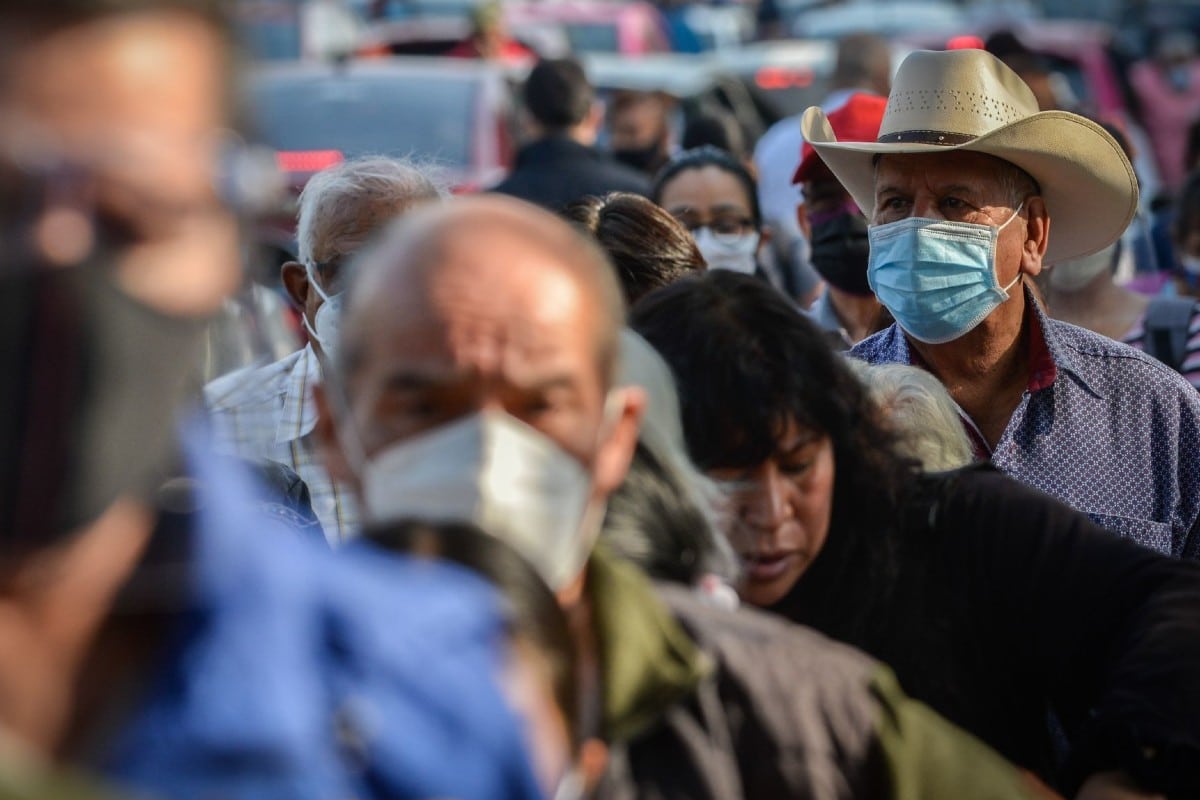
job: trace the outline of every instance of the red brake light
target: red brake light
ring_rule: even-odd
[[[804,88],[812,85],[813,77],[811,70],[792,69],[781,67],[762,67],[755,73],[755,82],[758,87],[764,90],[782,90],[792,88]]]
[[[285,172],[316,172],[330,167],[343,161],[345,156],[338,150],[316,150],[314,151],[277,151],[276,156],[278,168]]]
[[[972,35],[963,35],[954,37],[948,40],[946,44],[946,50],[977,49],[985,49],[985,42],[980,37]]]

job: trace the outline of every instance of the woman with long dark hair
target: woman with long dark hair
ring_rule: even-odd
[[[1144,788],[1191,797],[1200,789],[1200,568],[1139,547],[1097,528],[1087,517],[984,466],[927,476],[895,452],[895,437],[862,385],[813,324],[763,283],[731,273],[712,272],[675,283],[648,296],[632,311],[631,323],[670,363],[679,388],[686,442],[694,462],[728,489],[731,540],[748,567],[743,599],[858,646],[892,665],[906,690],[1012,759],[1072,794],[1095,772],[1125,772]],[[1062,720],[1071,748],[1065,765],[1057,765],[1045,719],[1052,710]]]

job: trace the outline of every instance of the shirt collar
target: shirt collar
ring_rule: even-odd
[[[1024,286],[1026,305],[1030,311],[1025,318],[1028,329],[1028,361],[1030,370],[1026,389],[1032,394],[1051,387],[1057,379],[1060,369],[1069,373],[1090,392],[1097,394],[1094,388],[1088,384],[1075,365],[1052,323],[1031,288]],[[896,324],[895,352],[900,362],[927,368],[917,351],[911,348],[907,339]]]
[[[1062,340],[1057,325],[1049,318],[1032,289],[1026,286],[1025,290],[1027,307],[1032,311],[1027,317],[1029,326],[1029,352],[1030,374],[1028,390],[1032,393],[1052,386],[1057,379],[1060,370],[1068,373],[1090,393],[1098,397],[1102,396],[1095,386],[1088,383],[1083,373],[1076,365],[1068,348]]]
[[[320,363],[309,343],[288,375],[286,392],[276,431],[276,444],[283,444],[296,440],[310,433],[315,427],[318,417],[313,397],[312,387],[322,379]]]

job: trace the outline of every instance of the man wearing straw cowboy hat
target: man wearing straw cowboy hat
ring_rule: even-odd
[[[985,51],[914,52],[900,64],[876,142],[838,142],[820,108],[809,108],[802,119],[803,134],[871,221],[868,281],[897,323],[856,346],[851,354],[872,363],[912,363],[932,371],[951,392],[978,453],[1003,471],[1088,513],[1098,524],[1150,547],[1178,556],[1200,557],[1200,395],[1176,374],[1154,360],[1106,338],[1047,317],[1024,280],[1055,263],[1095,253],[1118,238],[1134,214],[1139,196],[1134,172],[1116,142],[1095,123],[1063,111],[1040,112],[1032,92],[1015,73]]]

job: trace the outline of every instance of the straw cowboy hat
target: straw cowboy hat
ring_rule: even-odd
[[[1060,111],[1039,112],[1034,95],[1022,79],[992,55],[982,50],[956,50],[944,52],[914,51],[900,64],[876,142],[838,142],[826,115],[819,107],[810,107],[802,117],[802,133],[869,218],[874,207],[874,159],[876,155],[925,153],[961,150],[989,154],[1019,166],[1038,182],[1051,222],[1046,265],[1095,253],[1115,241],[1133,218],[1138,202],[1138,187],[1132,167],[1117,142],[1097,124],[1077,115]]]

